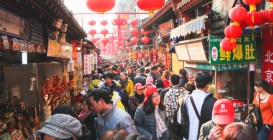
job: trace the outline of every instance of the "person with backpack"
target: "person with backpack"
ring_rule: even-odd
[[[182,99],[187,95],[188,95],[188,91],[183,88],[184,87],[179,87],[179,82],[180,78],[179,75],[174,74],[170,76],[172,86],[169,90],[165,95],[164,100],[164,104],[166,108],[166,112],[169,125],[170,136],[172,140],[180,140],[180,134],[176,117],[177,117],[177,113],[179,109],[180,105],[179,104]]]
[[[122,102],[126,110],[128,109],[128,104],[129,96],[133,96],[134,94],[134,84],[132,80],[127,76],[125,72],[121,72],[120,74],[120,78],[119,82],[121,86],[121,90],[122,90],[124,95],[123,96],[125,97],[126,95],[126,99],[124,98],[122,100]]]
[[[211,77],[209,73],[204,71],[199,71],[195,76],[195,82],[196,90],[193,91],[192,94],[185,97],[185,102],[183,103],[182,101],[182,106],[180,107],[184,110],[182,111],[181,112],[181,119],[182,121],[187,123],[185,125],[189,130],[187,139],[192,140],[194,140],[198,139],[200,128],[202,124],[211,120],[212,118],[212,114],[213,106],[216,101],[217,100],[213,97],[212,93],[208,93],[206,92],[208,88],[211,81]]]

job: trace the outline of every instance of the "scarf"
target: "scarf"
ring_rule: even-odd
[[[157,138],[158,138],[162,137],[163,133],[167,130],[166,126],[164,122],[159,114],[158,109],[156,109],[155,112],[156,126],[156,130]]]

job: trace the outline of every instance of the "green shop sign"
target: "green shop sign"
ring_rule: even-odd
[[[210,36],[209,39],[209,52],[210,64],[213,65],[217,65],[234,64],[245,63],[256,62],[256,46],[255,39],[253,40],[251,36],[241,36],[241,37],[237,39],[237,44],[236,48],[232,51],[225,51],[220,48],[220,43],[223,38],[224,37],[214,36]]]

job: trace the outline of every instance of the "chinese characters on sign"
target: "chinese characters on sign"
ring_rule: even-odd
[[[173,19],[171,19],[168,21],[163,23],[158,26],[158,30],[161,37],[165,36],[170,33],[170,31],[174,28]]]
[[[271,34],[270,36],[270,31],[264,31],[263,29],[263,44],[262,61],[263,62],[262,69],[262,76],[264,80],[265,80],[272,85],[273,85],[273,48],[272,46],[273,44],[272,39],[273,41],[273,37]]]
[[[211,65],[231,64],[248,63],[252,62],[256,62],[256,47],[255,40],[252,40],[252,37],[248,36],[243,36],[237,39],[237,44],[236,48],[232,51],[225,51],[220,48],[220,41],[224,38],[214,36],[210,36],[210,61]]]
[[[84,57],[84,74],[91,74],[92,69],[92,65],[91,64],[92,58],[91,54],[85,54]]]

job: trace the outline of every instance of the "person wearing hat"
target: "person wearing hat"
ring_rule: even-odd
[[[135,76],[134,81],[134,83],[141,83],[143,85],[147,84],[146,83],[146,78],[147,76],[145,74],[145,68],[140,68],[139,70],[139,74]]]
[[[89,94],[89,102],[90,102],[93,109],[98,115],[96,121],[97,139],[100,139],[103,135],[103,134],[109,130],[116,130],[125,129],[129,134],[133,134],[137,133],[136,128],[132,119],[129,114],[112,103],[112,98],[113,94],[109,88],[103,87],[105,88],[95,88],[89,91],[88,96]]]
[[[63,114],[56,114],[52,116],[47,120],[46,120],[43,127],[36,132],[41,133],[41,136],[43,140],[75,140],[82,135],[82,127],[81,122],[77,119],[69,115]]]
[[[154,82],[152,77],[151,76],[147,76],[146,81],[146,85],[149,86],[154,85]]]
[[[167,120],[165,109],[165,107],[160,99],[160,95],[157,90],[157,88],[153,85],[151,85],[146,88],[144,92],[145,96],[145,98],[143,102],[143,106],[137,108],[134,119],[135,124],[139,134],[141,134],[151,138],[153,140],[169,140],[169,133],[168,129]]]
[[[216,101],[213,107],[213,120],[207,122],[202,125],[200,130],[199,139],[200,140],[216,140],[221,137],[222,132],[226,125],[227,125],[234,122],[235,120],[234,108],[233,104],[230,100],[224,99],[220,99]]]
[[[135,112],[138,107],[138,106],[142,104],[145,97],[144,92],[144,91],[147,86],[144,86],[140,83],[136,83],[135,87],[134,88],[135,93],[134,95],[129,97],[129,102],[128,100],[129,107],[127,111],[130,115],[133,119],[134,118]]]

